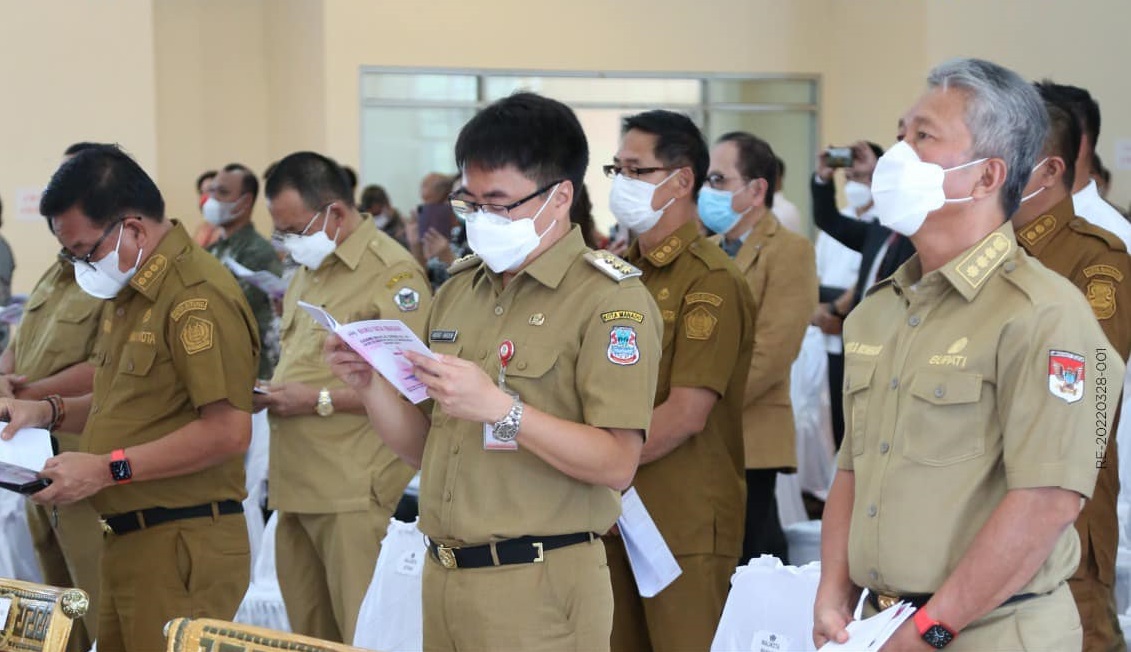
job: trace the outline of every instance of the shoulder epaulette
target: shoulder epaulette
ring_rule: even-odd
[[[1117,235],[1103,228],[1089,222],[1084,218],[1077,216],[1068,223],[1069,228],[1079,233],[1101,239],[1111,249],[1117,251],[1126,251],[1126,245]]]
[[[642,275],[642,271],[624,260],[605,250],[587,252],[584,257],[589,263],[614,280],[619,282],[629,278],[637,277]]]
[[[448,268],[448,272],[450,275],[454,275],[460,272],[477,267],[478,267],[481,262],[481,258],[475,254],[470,254],[455,260]]]

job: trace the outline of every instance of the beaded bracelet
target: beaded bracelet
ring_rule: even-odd
[[[61,425],[65,417],[65,406],[62,397],[58,395],[47,395],[43,400],[47,401],[51,407],[52,413],[50,424],[48,425],[47,429],[52,432],[58,429]]]

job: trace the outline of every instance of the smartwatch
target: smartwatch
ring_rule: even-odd
[[[942,649],[952,642],[958,634],[940,622],[931,618],[924,609],[920,608],[915,612],[913,621],[923,641],[936,649]]]
[[[124,484],[129,483],[132,479],[132,469],[129,461],[126,457],[123,449],[116,449],[111,454],[111,460],[109,466],[111,476],[116,484]]]

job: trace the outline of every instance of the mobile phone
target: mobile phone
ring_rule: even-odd
[[[450,238],[452,229],[456,223],[456,219],[452,210],[447,203],[422,205],[419,209],[418,215],[419,235],[421,239],[432,228],[445,238]]]
[[[851,147],[831,147],[826,150],[826,161],[830,168],[844,168],[852,166],[854,155]]]

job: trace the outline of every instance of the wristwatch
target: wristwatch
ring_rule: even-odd
[[[328,417],[334,413],[334,408],[329,390],[326,388],[322,388],[319,393],[316,405],[316,412],[319,416]]]
[[[132,469],[129,461],[126,457],[123,449],[112,450],[109,466],[110,473],[112,478],[116,484],[125,484],[130,482],[132,478]]]
[[[492,425],[492,433],[494,438],[500,441],[508,442],[514,440],[518,434],[523,413],[523,403],[518,395],[514,393],[512,406],[504,417]]]
[[[920,608],[915,612],[913,621],[923,641],[936,649],[942,649],[952,642],[958,634],[940,622],[931,618],[924,609]]]

